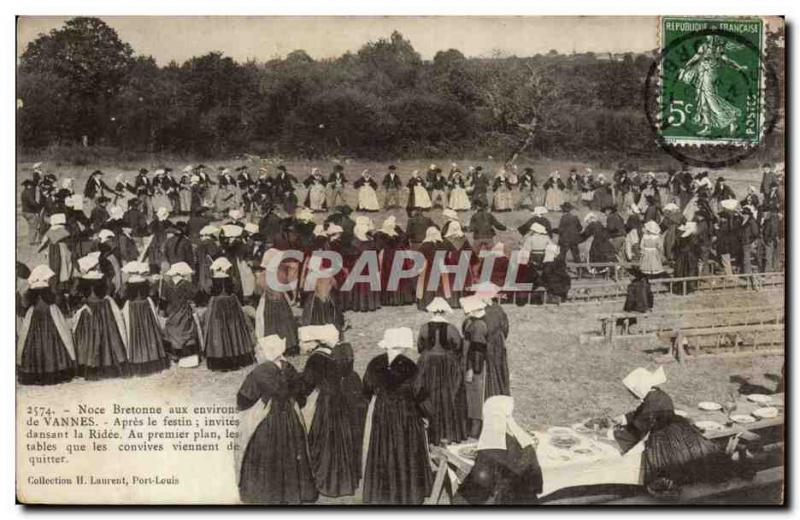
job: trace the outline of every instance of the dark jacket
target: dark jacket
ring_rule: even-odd
[[[570,213],[566,213],[560,218],[558,231],[559,233],[559,244],[570,245],[580,243],[581,239],[582,226],[578,217]]]
[[[468,230],[471,231],[476,239],[480,239],[493,238],[495,235],[495,229],[502,231],[506,231],[506,227],[496,219],[492,213],[484,209],[480,209],[472,217],[469,223]]]

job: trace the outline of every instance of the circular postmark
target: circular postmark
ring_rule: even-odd
[[[659,147],[681,162],[698,167],[720,168],[732,165],[754,154],[763,147],[764,136],[772,132],[777,122],[780,100],[777,74],[763,58],[761,45],[739,33],[721,28],[714,24],[707,28],[671,35],[655,58],[647,74],[644,86],[644,110]]]

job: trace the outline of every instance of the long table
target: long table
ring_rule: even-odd
[[[559,434],[552,427],[544,430],[530,432],[538,439],[537,456],[543,473],[543,490],[541,498],[547,502],[547,496],[564,489],[603,485],[620,486],[643,486],[642,459],[644,440],[623,455],[617,445],[607,432],[589,433],[573,431],[569,434],[578,439],[578,444],[567,449],[558,447],[551,443],[553,436]],[[723,442],[735,435],[747,432],[777,430],[777,436],[782,440],[784,393],[771,395],[772,402],[768,405],[762,405],[748,401],[744,395],[738,397],[733,415],[740,414],[746,415],[763,406],[774,406],[779,409],[779,416],[768,419],[759,419],[752,423],[744,424],[730,423],[724,411],[704,411],[695,407],[684,409],[686,417],[693,422],[707,420],[715,421],[721,425],[722,429],[702,432],[705,437]],[[433,460],[438,463],[436,477],[429,503],[437,504],[441,502],[445,480],[449,479],[454,490],[472,469],[474,461],[461,453],[465,450],[478,446],[476,441],[432,447],[431,453]],[[591,454],[582,454],[575,451],[590,447]]]

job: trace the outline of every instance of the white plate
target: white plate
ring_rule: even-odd
[[[592,433],[593,431],[585,426],[583,423],[576,423],[571,426],[571,429],[575,432],[581,433],[584,434]]]
[[[755,422],[754,416],[748,415],[739,414],[737,415],[731,415],[730,418],[732,421],[741,424],[747,424]]]
[[[679,409],[675,409],[674,412],[675,415],[682,417],[688,417],[688,415],[686,411]]]
[[[698,403],[698,407],[702,410],[709,411],[716,411],[722,409],[722,405],[719,405],[721,404],[715,402],[705,401],[706,402],[702,402]]]
[[[548,434],[552,436],[573,436],[575,432],[574,432],[572,428],[562,427],[552,427],[547,430]]]
[[[699,429],[706,431],[719,431],[723,429],[722,425],[714,421],[709,421],[698,421],[694,423]]]
[[[768,395],[762,394],[751,394],[746,397],[749,401],[760,404],[767,404],[772,402],[772,397]]]
[[[777,408],[771,407],[765,407],[754,410],[751,414],[761,419],[773,418],[777,417],[779,412]]]

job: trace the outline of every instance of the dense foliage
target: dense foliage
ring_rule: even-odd
[[[238,63],[218,51],[160,68],[151,57],[139,56],[107,25],[97,18],[76,18],[30,43],[20,59],[18,74],[18,137],[24,150],[78,143],[115,147],[123,151],[169,152],[208,155],[246,152],[315,158],[336,155],[368,157],[511,156],[532,128],[536,128],[525,152],[533,155],[582,158],[648,156],[657,150],[643,110],[643,83],[653,57],[645,54],[608,55],[551,53],[524,58],[500,55],[489,58],[468,58],[454,49],[438,52],[431,61],[425,61],[399,32],[335,59],[315,60],[301,49],[267,63]]]

